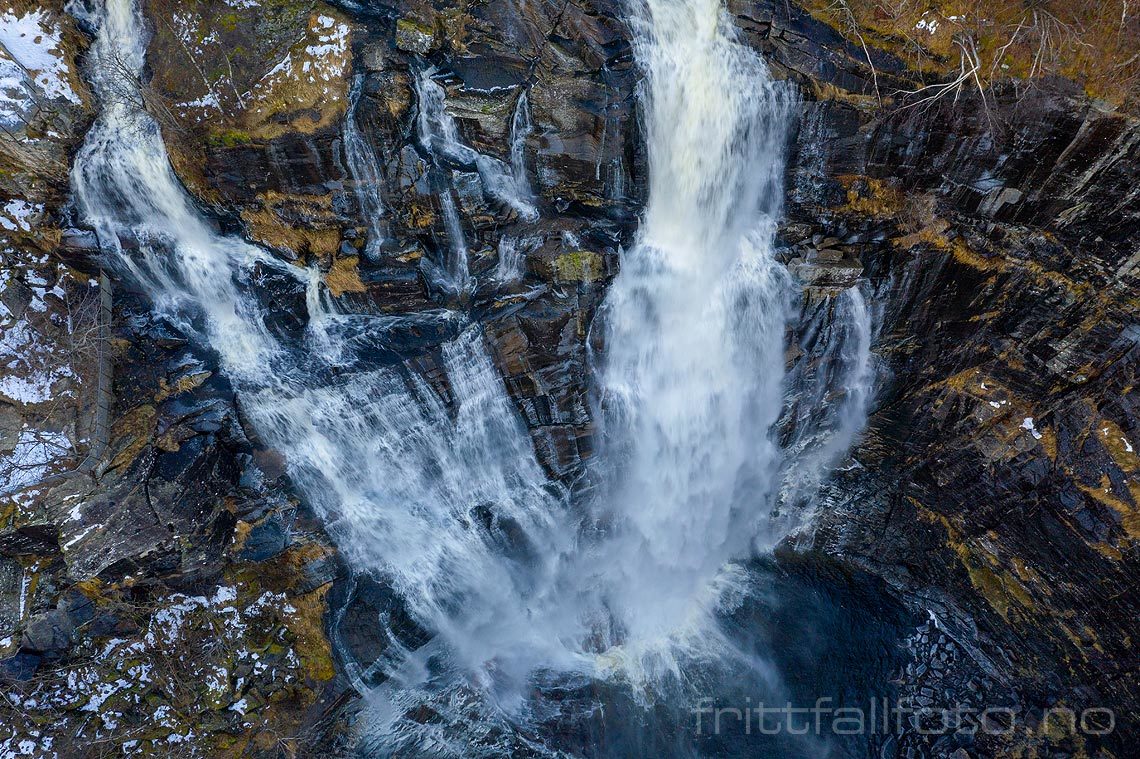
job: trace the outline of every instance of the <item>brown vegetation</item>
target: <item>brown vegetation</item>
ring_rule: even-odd
[[[963,87],[986,88],[1000,80],[1014,77],[1034,82],[1057,74],[1082,84],[1089,95],[1121,104],[1140,100],[1140,0],[809,0],[804,4],[812,14],[843,32],[857,45],[874,47],[896,54],[914,69],[940,78],[944,83],[919,90],[924,97],[956,96]]]

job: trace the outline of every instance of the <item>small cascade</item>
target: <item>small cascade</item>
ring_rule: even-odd
[[[382,176],[378,162],[370,143],[365,137],[358,124],[358,110],[364,79],[361,74],[354,78],[350,93],[349,108],[343,123],[342,134],[346,163],[353,181],[353,189],[359,205],[361,214],[367,226],[368,232],[364,253],[371,260],[376,260],[385,237],[383,219],[385,211],[381,195]]]
[[[849,450],[864,427],[874,387],[875,371],[871,358],[872,318],[861,289],[856,285],[835,296],[818,301],[807,301],[799,324],[794,331],[798,338],[793,349],[798,355],[787,377],[784,412],[777,426],[785,456],[782,467],[778,510],[784,515],[783,522],[789,530],[805,524],[812,517],[812,505],[823,481]]]
[[[524,218],[532,220],[538,216],[534,208],[534,196],[529,183],[526,165],[526,144],[533,128],[530,114],[528,92],[524,87],[520,92],[512,117],[509,137],[512,175],[518,197],[526,202],[527,212],[520,210]]]
[[[420,72],[416,79],[416,89],[419,106],[418,132],[421,143],[430,153],[438,166],[452,170],[474,171],[478,172],[485,194],[513,208],[524,220],[537,220],[538,214],[526,178],[523,156],[529,115],[524,94],[512,120],[512,166],[508,165],[496,158],[479,153],[462,142],[454,118],[446,111],[446,91],[432,79],[433,70],[429,69]]]
[[[498,260],[493,276],[494,280],[500,284],[509,284],[520,280],[525,272],[525,257],[541,245],[541,238],[503,235],[499,241],[498,250]]]
[[[472,159],[475,153],[460,143],[454,121],[445,111],[445,91],[431,79],[431,70],[424,70],[415,79],[418,106],[417,129],[419,141],[432,157],[433,165],[430,178],[432,189],[438,198],[447,236],[450,256],[442,265],[446,282],[456,291],[466,290],[469,282],[468,251],[459,213],[452,192],[452,164],[465,164],[464,159]]]
[[[445,227],[451,246],[451,256],[446,265],[446,272],[448,281],[454,290],[461,292],[468,288],[470,279],[469,262],[469,254],[459,212],[449,186],[438,189],[438,195]]]

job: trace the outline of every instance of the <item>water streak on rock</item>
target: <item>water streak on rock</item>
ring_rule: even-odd
[[[384,208],[381,192],[382,178],[378,162],[371,145],[362,133],[358,124],[359,102],[363,85],[363,76],[357,76],[351,89],[349,111],[344,120],[342,132],[346,162],[353,179],[353,188],[363,217],[368,227],[368,237],[364,251],[369,258],[376,259],[385,236],[383,224]]]

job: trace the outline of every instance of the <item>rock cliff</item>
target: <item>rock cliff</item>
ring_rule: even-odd
[[[784,2],[731,0],[728,10],[740,32],[803,97],[792,153],[781,255],[805,286],[801,324],[833,309],[839,291],[861,285],[873,310],[877,395],[867,432],[826,488],[811,525],[780,548],[780,557],[820,553],[883,578],[902,601],[932,620],[914,631],[899,688],[918,699],[946,693],[974,705],[1017,705],[1031,720],[1012,734],[953,742],[906,730],[881,756],[1128,756],[1140,694],[1134,648],[1140,528],[1137,284],[1140,279],[1140,125],[1129,83],[1096,80],[1120,97],[1020,68],[934,98],[958,61],[947,16],[921,16],[932,64],[858,15]],[[144,296],[108,268],[67,202],[69,164],[96,109],[80,71],[89,31],[81,3],[11,1],[0,7],[1,120],[0,451],[0,750],[45,755],[307,756],[340,750],[354,714],[352,676],[384,654],[368,620],[402,613],[382,584],[350,579],[330,540],[289,487],[280,456],[255,437],[215,360],[152,314]],[[178,175],[219,229],[242,235],[283,259],[318,272],[325,294],[342,312],[403,316],[384,348],[406,359],[446,398],[439,348],[455,327],[437,314],[460,310],[482,321],[498,367],[548,474],[574,488],[589,487],[585,465],[595,448],[589,364],[594,314],[639,224],[647,171],[637,112],[637,82],[624,6],[604,0],[439,3],[294,0],[149,0],[149,77],[137,101],[158,119]],[[1111,736],[1038,729],[1031,721],[1055,706],[1114,708],[1119,720]],[[306,290],[266,266],[256,284],[276,304],[280,330],[298,329]],[[448,250],[463,249],[478,285],[462,297],[440,285]],[[811,368],[812,345],[793,333],[788,365]],[[424,634],[407,618],[395,625],[407,644]]]

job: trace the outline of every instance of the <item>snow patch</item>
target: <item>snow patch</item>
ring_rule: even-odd
[[[286,79],[292,78],[299,72],[305,74],[304,80],[314,83],[318,80],[327,82],[340,79],[346,71],[350,27],[329,16],[322,15],[317,17],[315,27],[309,29],[309,37],[314,39],[307,44],[297,61],[291,52],[264,76],[255,89],[270,88]]]
[[[28,114],[36,108],[37,101],[45,99],[81,104],[81,100],[71,86],[68,63],[62,50],[62,28],[41,8],[21,15],[10,9],[0,12],[0,121],[13,126],[24,120]]]
[[[936,19],[927,19],[925,13],[923,18],[919,20],[915,27],[916,30],[929,32],[928,34],[933,35],[936,33],[940,25],[939,21]]]
[[[222,111],[222,108],[215,93],[211,91],[202,97],[194,101],[187,102],[179,104],[181,108],[192,108],[197,109]]]
[[[70,453],[70,444],[66,436],[61,433],[35,430],[24,428],[12,452],[0,457],[0,495],[7,495],[36,484],[42,480],[51,464]]]
[[[62,366],[51,360],[50,350],[42,344],[38,335],[26,321],[22,320],[15,323],[0,336],[0,396],[18,404],[34,404],[46,402],[52,398],[54,385],[63,378],[75,376],[70,367]],[[40,297],[29,305],[34,311],[45,311],[46,306]]]
[[[31,203],[21,199],[14,199],[7,202],[3,209],[4,216],[0,216],[0,226],[10,231],[19,231],[26,232],[31,231],[33,225],[44,212],[44,205]]]

